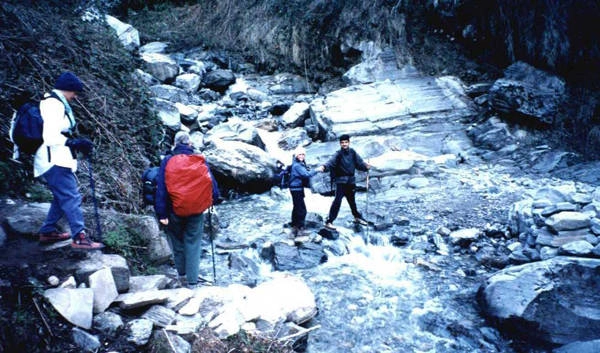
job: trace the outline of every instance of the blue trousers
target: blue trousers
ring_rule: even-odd
[[[165,231],[172,248],[175,265],[177,271],[180,276],[185,275],[188,283],[192,285],[198,283],[199,267],[201,252],[201,240],[203,232],[204,222],[204,214],[193,215],[186,217],[180,217],[172,213],[169,215],[169,222]]]
[[[70,168],[54,166],[42,175],[46,182],[53,196],[49,211],[45,221],[40,229],[40,233],[49,233],[57,230],[57,223],[64,215],[67,218],[73,239],[79,232],[85,229],[83,214],[81,208],[82,198],[78,190],[77,180]]]
[[[292,227],[304,228],[305,220],[307,212],[306,206],[304,200],[305,197],[304,190],[290,190],[291,196],[292,196],[293,206],[291,218],[291,223]]]
[[[347,184],[337,183],[336,186],[335,197],[330,209],[327,221],[327,223],[331,223],[337,218],[341,205],[342,199],[345,197],[350,207],[352,214],[355,218],[362,218],[361,214],[357,209],[355,198],[355,194],[356,184]]]

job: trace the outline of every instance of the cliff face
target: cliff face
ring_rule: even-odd
[[[550,0],[530,1],[508,0],[424,0],[420,1],[376,0],[371,1],[355,0],[242,0],[182,5],[169,9],[132,12],[127,20],[141,30],[145,41],[168,40],[176,51],[195,47],[220,48],[243,55],[241,62],[253,62],[260,72],[276,72],[295,71],[312,81],[316,87],[340,76],[376,48],[392,51],[399,67],[409,64],[432,76],[455,75],[467,83],[491,81],[502,76],[502,71],[513,63],[521,61],[564,78],[567,83],[566,98],[553,127],[557,143],[567,148],[573,148],[595,159],[600,152],[595,146],[600,145],[599,105],[600,51],[600,5],[597,0]],[[564,146],[566,141],[570,141],[571,146]]]
[[[242,1],[206,2],[169,9],[169,16],[158,10],[142,11],[127,18],[149,40],[169,40],[174,51],[196,47],[220,48],[240,53],[254,62],[259,70],[269,72],[290,70],[305,71],[327,73],[331,76],[342,73],[360,58],[360,41],[371,41],[379,45],[390,45],[407,54],[405,12],[393,2],[382,0],[368,1],[355,0],[266,0],[260,1],[240,0]],[[317,74],[313,79],[320,80]]]
[[[184,46],[190,47],[202,45],[236,50],[252,58],[266,70],[281,70],[287,65],[303,71],[307,68],[333,72],[343,71],[358,60],[363,49],[361,43],[369,42],[395,48],[400,65],[408,63],[421,63],[425,72],[437,73],[436,65],[427,63],[438,60],[440,51],[428,46],[435,42],[440,46],[461,51],[470,58],[503,68],[516,61],[524,61],[578,82],[599,74],[600,40],[597,35],[600,31],[600,4],[593,0],[542,0],[533,2],[514,0],[428,0],[424,1],[358,0],[268,0],[258,1],[243,0],[239,1],[208,2],[180,7],[170,10],[174,23],[149,21],[146,13],[144,19],[134,16],[129,20],[144,28],[142,32],[155,39],[166,36]],[[452,64],[438,65],[452,71]]]
[[[533,2],[514,0],[493,0],[487,1],[467,0],[461,1],[457,0],[435,1],[431,0],[428,6],[431,16],[431,23],[444,29],[457,38],[476,54],[486,61],[503,66],[519,60],[525,61],[537,67],[552,71],[571,81],[585,84],[598,79],[600,72],[600,37],[600,2],[591,0],[567,0],[563,1],[543,0]]]

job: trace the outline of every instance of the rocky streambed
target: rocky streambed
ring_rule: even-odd
[[[495,111],[510,109],[545,118],[555,106],[546,105],[538,112],[535,104],[562,88],[561,81],[542,77],[556,84],[537,90],[531,80],[540,79],[540,72],[520,63],[510,68],[502,80],[467,86],[454,77],[427,77],[413,68],[374,64],[383,57],[363,58],[381,69],[375,82],[357,66],[346,77],[349,86],[315,94],[302,77],[290,74],[264,76],[217,67],[204,52],[168,53],[166,45],[155,44],[139,50],[146,66],[136,74],[155,96],[156,110],[168,130],[189,130],[199,151],[206,155],[228,198],[214,212],[216,286],[184,293],[185,300],[174,304],[165,290],[181,289],[173,280],[173,269],[167,265],[151,289],[157,293],[150,299],[128,300],[132,283],[125,266],[112,264],[111,271],[101,272],[105,262],[96,259],[94,276],[107,279],[107,285],[92,285],[86,276],[76,275],[73,288],[85,283],[93,288],[109,288],[112,274],[115,287],[84,323],[76,322],[73,337],[79,347],[117,347],[123,334],[136,349],[150,349],[160,342],[179,342],[170,351],[188,351],[192,335],[205,325],[224,338],[242,329],[278,337],[303,337],[302,348],[308,352],[542,352],[546,351],[577,352],[580,346],[598,347],[599,214],[598,165],[584,162],[574,153],[550,148],[541,133],[504,122]],[[350,133],[352,147],[373,166],[369,174],[358,174],[358,207],[373,224],[367,227],[355,225],[345,202],[336,223],[338,232],[323,230],[322,225],[332,199],[329,180],[323,173],[314,177],[306,195],[308,236],[290,239],[291,198],[288,192],[273,186],[278,161],[288,164],[295,146],[306,146],[308,165],[316,168],[338,148],[336,135]],[[107,213],[101,215],[109,232],[125,224],[147,235],[157,262],[168,260],[169,250],[153,218]],[[11,237],[32,235],[44,216],[44,205],[13,205],[5,201],[5,230]],[[202,277],[211,278],[213,273],[211,244],[207,239],[201,267]],[[302,289],[293,311],[287,306],[268,307],[279,297],[293,297],[294,287]],[[94,321],[110,312],[126,322],[109,330]],[[47,292],[71,280],[62,278],[56,283],[39,285]],[[267,285],[284,277],[299,287]],[[508,106],[521,91],[522,107]],[[135,280],[150,283],[149,277]]]

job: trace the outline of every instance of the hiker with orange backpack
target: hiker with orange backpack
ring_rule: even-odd
[[[187,132],[181,131],[175,135],[173,153],[165,157],[161,162],[157,180],[157,186],[155,202],[155,211],[160,223],[166,227],[165,231],[172,248],[175,266],[179,276],[186,279],[188,288],[194,288],[198,286],[199,265],[201,253],[201,241],[204,225],[204,211],[218,202],[219,198],[218,186],[204,157],[199,154],[195,154],[190,136]]]

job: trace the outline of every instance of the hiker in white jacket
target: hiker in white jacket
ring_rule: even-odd
[[[86,233],[81,205],[82,199],[78,189],[77,180],[74,173],[77,169],[76,153],[80,152],[85,155],[91,153],[93,145],[90,140],[83,138],[70,138],[71,133],[75,126],[75,120],[69,103],[83,90],[83,84],[77,76],[70,72],[62,73],[55,83],[53,93],[45,95],[51,97],[40,102],[40,112],[44,122],[43,135],[43,143],[36,152],[34,159],[34,177],[40,177],[44,179],[53,196],[50,208],[45,221],[39,231],[39,240],[42,244],[72,238],[71,248],[87,250],[99,249],[103,247],[102,243],[92,241]],[[71,233],[65,233],[58,230],[57,223],[65,215],[70,227]]]

